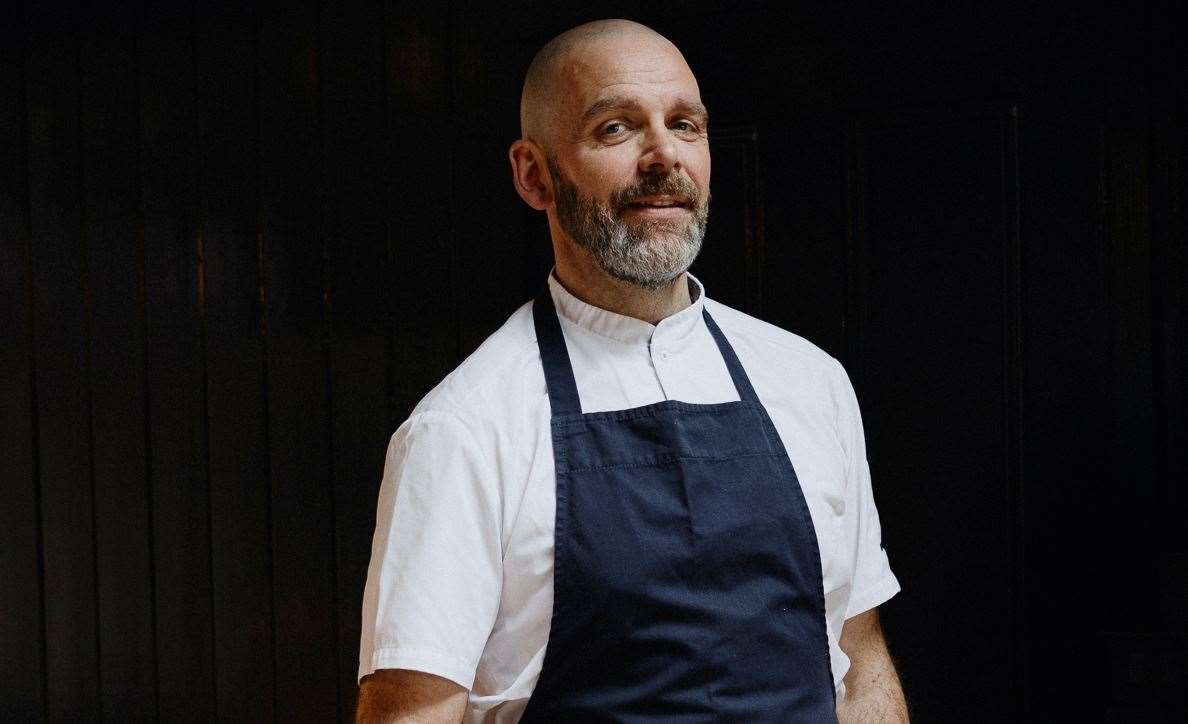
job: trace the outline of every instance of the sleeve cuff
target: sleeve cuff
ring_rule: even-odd
[[[361,659],[357,681],[379,669],[403,669],[423,672],[435,675],[451,680],[469,691],[473,686],[475,675],[475,667],[467,662],[438,651],[397,647],[376,649],[369,658]]]
[[[902,589],[895,575],[888,570],[885,576],[874,585],[863,589],[849,598],[845,618],[848,619],[874,608],[892,597]]]

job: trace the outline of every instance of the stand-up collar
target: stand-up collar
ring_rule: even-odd
[[[654,325],[646,321],[616,313],[584,302],[573,295],[558,282],[554,274],[555,268],[549,274],[548,283],[555,305],[561,317],[596,334],[628,344],[662,343],[670,347],[678,345],[703,325],[702,313],[705,296],[703,284],[691,274],[686,273],[692,303],[685,308],[661,320]]]

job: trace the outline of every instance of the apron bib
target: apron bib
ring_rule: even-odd
[[[702,314],[731,375],[741,400],[717,404],[694,404],[670,400],[627,410],[582,414],[573,369],[548,287],[534,303],[534,320],[551,406],[551,430],[556,470],[554,609],[541,673],[521,722],[836,722],[818,544],[806,502],[785,448],[731,346],[706,309]]]

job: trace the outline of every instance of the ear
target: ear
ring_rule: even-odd
[[[513,173],[513,182],[517,192],[526,203],[535,210],[544,210],[552,204],[553,198],[550,179],[546,167],[544,151],[537,143],[526,139],[520,139],[513,143],[509,150],[509,158]]]

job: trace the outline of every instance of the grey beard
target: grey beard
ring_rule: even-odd
[[[611,277],[627,283],[654,291],[668,286],[690,267],[700,251],[708,219],[708,204],[686,176],[650,176],[636,186],[618,191],[605,204],[583,194],[560,170],[550,157],[548,163],[553,180],[557,215],[560,226],[577,244],[588,250],[601,268]],[[635,197],[666,194],[687,194],[693,201],[693,213],[689,220],[677,222],[665,219],[641,219],[629,225],[616,214]]]

